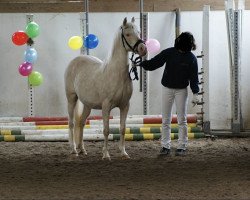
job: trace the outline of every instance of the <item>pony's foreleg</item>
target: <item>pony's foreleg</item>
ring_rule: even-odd
[[[110,104],[108,103],[103,103],[102,108],[103,125],[104,142],[103,153],[103,158],[101,159],[107,159],[111,160],[110,157],[108,150],[108,143],[109,127],[109,122],[110,108]]]
[[[119,149],[121,150],[121,154],[122,158],[130,158],[128,154],[126,153],[125,146],[125,139],[126,125],[126,121],[127,115],[129,108],[129,104],[128,104],[124,107],[120,108],[120,142]]]

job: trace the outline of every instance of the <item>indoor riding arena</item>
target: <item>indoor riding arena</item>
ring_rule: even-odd
[[[250,58],[248,48],[250,48],[250,0],[76,0],[1,0],[0,5],[0,158],[0,200],[250,200]],[[185,52],[178,46],[184,35],[188,33],[191,46]],[[169,83],[184,83],[185,87],[174,85]]]

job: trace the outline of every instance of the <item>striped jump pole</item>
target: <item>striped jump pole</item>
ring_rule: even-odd
[[[0,129],[28,129],[29,126],[30,128],[31,129],[63,129],[68,128],[68,121],[64,121],[68,118],[64,117],[50,117],[52,118],[44,117],[30,117],[28,118],[22,118],[24,119],[18,118],[0,118]],[[156,115],[156,116],[152,115],[150,116],[140,116],[128,117],[126,123],[127,127],[157,127],[161,126],[162,120],[161,116]],[[103,120],[102,122],[101,116],[91,116],[87,121],[85,127],[87,128],[91,128],[97,126],[101,127],[103,124]],[[111,127],[117,127],[120,125],[120,121],[118,117],[111,116],[109,122]],[[188,120],[189,126],[196,126],[194,125],[197,121],[196,115],[188,115]],[[177,120],[176,116],[173,116],[172,123],[175,127]]]
[[[68,141],[68,134],[62,134],[50,135],[46,134],[48,135],[0,135],[0,141],[11,142],[17,142],[21,141],[26,142],[66,142]],[[156,140],[160,139],[161,135],[162,134],[158,133],[152,134],[149,133],[145,134],[125,134],[125,140],[128,141],[133,141],[152,140]],[[88,141],[93,141],[104,140],[104,136],[101,134],[84,134],[83,136],[83,140]],[[192,133],[188,133],[188,138],[190,139],[199,138],[203,138],[205,137],[204,133],[195,133],[197,134]],[[108,136],[108,140],[113,140],[113,141],[121,139],[119,134],[111,134]],[[178,139],[178,134],[176,133],[171,133],[171,138],[174,139]]]
[[[54,134],[66,134],[68,133],[68,129],[49,129],[41,130],[43,129],[33,130],[22,130],[18,129],[20,130],[0,130],[0,135],[31,135]],[[126,128],[125,133],[128,134],[144,134],[148,133],[152,134],[157,133],[161,133],[162,129],[159,127],[146,127],[144,128]],[[98,128],[94,129],[86,129],[84,130],[84,134],[103,134],[103,128]],[[202,132],[200,127],[189,127],[188,132],[196,133],[197,132]],[[120,134],[120,129],[118,128],[110,128],[110,134]],[[178,133],[178,129],[176,128],[172,128],[171,131],[173,133]]]
[[[68,118],[66,117],[0,117],[0,123],[5,122],[50,122],[59,122],[64,121],[64,122],[68,121]],[[130,115],[126,117],[128,122],[135,119],[139,120],[142,123],[161,123],[162,116],[160,115]],[[197,115],[195,114],[189,114],[188,113],[187,118],[188,123],[196,123],[197,121]],[[98,120],[102,121],[102,116],[89,116],[87,120],[87,123],[91,123],[89,122],[93,120]],[[172,123],[177,123],[177,117],[178,116],[174,115],[172,117]],[[110,116],[110,119],[114,119],[119,120],[119,116]]]
[[[0,130],[38,130],[43,129],[41,130],[54,129],[68,129],[68,125],[26,125],[21,125],[17,126],[13,125],[9,126],[10,125],[1,126],[0,124]],[[143,128],[148,127],[146,128],[155,127],[161,128],[161,124],[127,124],[126,127],[129,128]],[[85,129],[98,128],[103,128],[103,125],[101,124],[95,124],[93,125],[85,125]],[[109,128],[119,128],[120,126],[120,124],[110,124]],[[197,127],[196,124],[192,123],[187,125],[191,128]],[[178,124],[171,124],[171,128],[178,128]]]
[[[0,117],[0,141],[68,141],[68,124],[67,117],[24,117],[26,118],[18,117]],[[125,140],[136,140],[159,139],[161,134],[161,127],[162,119],[161,115],[133,115],[127,117],[126,129],[126,133]],[[103,122],[101,116],[90,116],[87,121],[84,131],[84,140],[103,140]],[[197,116],[189,114],[188,117],[188,138],[199,138],[204,137],[201,128],[197,127]],[[110,136],[109,140],[118,140],[120,136],[119,133],[120,123],[119,116],[110,116]],[[178,138],[178,131],[177,116],[173,115],[171,127],[171,133],[172,139]]]

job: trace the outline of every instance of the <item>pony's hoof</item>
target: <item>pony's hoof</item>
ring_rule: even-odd
[[[87,153],[85,149],[77,149],[77,153],[80,154],[88,155],[87,154]]]
[[[131,159],[129,155],[127,154],[123,154],[121,157],[122,160],[126,160]]]
[[[79,159],[79,155],[77,154],[70,154],[69,156],[69,160],[72,161],[74,161]]]
[[[77,151],[73,149],[73,150],[70,151],[70,155],[69,155],[71,159],[77,158],[78,156],[78,155]]]
[[[82,151],[83,154],[87,156],[87,152],[84,148]]]
[[[70,152],[70,154],[78,154],[77,150],[76,149],[72,149]]]
[[[103,153],[102,151],[103,155],[102,160],[111,160],[109,153],[110,152],[106,151],[108,150],[103,148]]]
[[[111,160],[110,156],[104,156],[103,155],[102,160],[106,160],[111,161]]]

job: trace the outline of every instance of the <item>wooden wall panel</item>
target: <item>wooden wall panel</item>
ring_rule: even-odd
[[[84,0],[22,0],[0,0],[0,13],[16,13],[39,12],[82,12],[85,10],[84,5]],[[204,5],[210,5],[212,10],[224,10],[224,0],[143,0],[144,4],[143,8],[145,12],[163,12],[172,11],[177,8],[179,8],[183,11],[201,11]],[[89,0],[89,11],[92,12],[139,12],[139,0]],[[246,0],[246,9],[250,9],[250,0]]]

